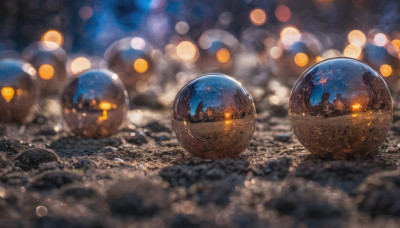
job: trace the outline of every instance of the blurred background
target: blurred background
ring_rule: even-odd
[[[90,0],[86,1],[54,0],[2,0],[0,8],[0,58],[17,57],[30,45],[38,41],[54,43],[67,52],[69,58],[65,63],[68,75],[76,74],[91,68],[110,68],[119,73],[117,69],[126,69],[120,74],[127,73],[126,66],[131,66],[133,72],[128,77],[138,77],[146,72],[152,75],[138,80],[124,81],[126,87],[137,95],[149,93],[158,95],[156,99],[143,104],[169,105],[183,84],[203,73],[218,72],[229,74],[243,83],[259,103],[264,100],[270,105],[285,106],[292,85],[301,73],[311,65],[324,59],[341,56],[362,60],[379,72],[390,85],[391,89],[395,91],[399,70],[400,24],[399,1],[389,0],[304,0],[300,1],[278,0],[203,0],[196,1],[172,0]],[[124,51],[127,42],[130,49],[140,50],[144,54],[138,55],[121,55],[118,59],[115,53]],[[147,99],[142,97],[135,102],[142,102]]]

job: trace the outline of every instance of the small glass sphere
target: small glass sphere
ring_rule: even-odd
[[[394,56],[388,52],[388,50],[384,47],[378,46],[371,44],[367,44],[363,49],[363,61],[364,61],[383,76],[385,80],[389,86],[394,84],[398,79],[400,66],[399,61],[397,57],[398,53]]]
[[[4,59],[0,61],[0,110],[0,118],[5,121],[22,121],[26,117],[37,100],[38,96],[38,88],[35,70],[31,65],[25,62],[13,59]]]
[[[127,94],[117,74],[107,70],[89,70],[79,75],[72,77],[65,86],[61,95],[61,104],[63,117],[70,130],[75,134],[88,138],[99,138],[108,136],[116,132],[124,121],[128,110],[128,103]]]
[[[141,85],[149,82],[154,72],[155,68],[154,62],[151,56],[152,47],[142,38],[137,37],[128,37],[115,42],[106,50],[105,55],[105,59],[107,60],[109,68],[118,74],[123,83],[128,90],[134,90],[136,86]]]
[[[233,67],[234,57],[239,48],[239,42],[232,34],[227,31],[219,29],[210,29],[201,34],[198,40],[200,55],[197,65],[202,72],[209,72],[216,71],[228,73],[232,71]]]
[[[213,73],[204,75],[192,81],[182,88],[175,98],[171,117],[174,130],[178,140],[182,147],[194,155],[205,158],[219,158],[234,157],[246,149],[252,138],[255,128],[256,111],[252,97],[236,80],[222,74]]]
[[[386,83],[380,75],[364,63],[348,58],[333,58],[321,62],[308,69],[298,80],[293,87],[289,103],[289,116],[294,132],[298,139],[310,152],[322,157],[327,157],[335,159],[363,157],[377,150],[385,139],[390,129],[392,120],[392,99]]]
[[[23,51],[22,55],[22,59],[32,64],[35,69],[37,73],[40,90],[42,94],[51,94],[53,93],[57,94],[67,77],[66,65],[67,61],[67,55],[65,51],[60,47],[54,43],[50,42],[38,42],[29,46]]]
[[[312,34],[307,32],[303,32],[305,33],[298,34],[298,40],[295,35],[284,36],[279,40],[278,45],[270,49],[269,54],[272,61],[268,61],[274,74],[278,75],[282,75],[290,78],[295,79],[306,69],[311,66],[317,61],[317,57],[320,53],[322,49],[322,45],[318,38]]]

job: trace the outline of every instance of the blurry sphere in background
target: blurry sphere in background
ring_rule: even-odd
[[[85,72],[80,75],[72,77],[64,87],[61,96],[61,102],[63,118],[71,131],[75,134],[88,138],[99,138],[108,136],[116,132],[124,121],[128,110],[128,101],[125,89],[117,74],[107,70],[91,70]]]
[[[289,77],[296,78],[306,69],[312,65],[317,62],[317,58],[321,52],[322,48],[322,45],[318,38],[313,35],[309,33],[299,33],[297,29],[291,27],[287,27],[281,31],[281,37],[278,45],[271,48],[269,53],[272,60],[274,61],[269,62],[272,64],[271,68],[274,74]]]
[[[22,61],[11,59],[4,59],[0,61],[0,119],[6,121],[21,121],[28,115],[38,98],[38,87],[35,69],[29,64]]]
[[[149,82],[155,70],[155,65],[153,60],[151,56],[152,47],[142,38],[138,37],[128,37],[115,42],[106,50],[105,54],[105,58],[108,63],[108,67],[113,71],[117,73],[120,78],[125,86],[129,90],[135,90],[136,87],[140,86]]]
[[[385,82],[381,76],[366,64],[350,58],[332,58],[316,64],[304,73],[298,80],[293,87],[289,102],[289,117],[295,134],[304,147],[317,156],[337,159],[354,158],[362,157],[376,151],[383,143],[390,129],[392,121],[392,101],[390,93]]]
[[[255,128],[256,111],[252,97],[236,80],[222,74],[212,73],[200,77],[192,81],[182,88],[176,96],[171,117],[174,130],[178,140],[182,147],[194,155],[205,158],[219,158],[234,157],[238,155],[247,148],[252,138]]]
[[[191,72],[195,70],[195,63],[199,58],[199,51],[198,47],[194,41],[187,37],[183,36],[172,36],[168,45],[164,47],[165,54],[164,58],[158,64],[162,65],[163,71],[161,71],[158,79],[162,87],[169,86],[170,83],[174,87],[180,87],[181,82],[185,84],[196,76],[191,77]]]
[[[377,46],[373,44],[367,44],[363,49],[363,57],[362,59],[374,69],[381,74],[388,83],[389,81],[389,86],[394,82],[398,80],[399,73],[400,67],[399,59],[395,56],[391,55],[385,47]]]
[[[67,59],[67,54],[61,47],[54,43],[50,42],[38,42],[29,46],[23,51],[22,55],[22,59],[32,64],[36,71],[38,76],[38,80],[41,93],[44,94],[58,93],[62,85],[67,77],[66,67]]]
[[[12,50],[3,50],[5,51],[0,51],[0,60],[3,59],[19,59],[20,57],[20,53],[16,51]]]
[[[200,51],[200,58],[197,62],[199,69],[203,72],[209,72],[214,71],[228,73],[232,72],[232,67],[235,55],[239,48],[239,43],[237,39],[230,33],[224,30],[216,29],[206,30],[198,39],[198,43]]]

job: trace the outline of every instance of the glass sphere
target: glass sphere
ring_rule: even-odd
[[[236,80],[222,74],[213,73],[204,75],[192,81],[182,88],[175,98],[171,119],[173,128],[182,147],[194,155],[205,158],[219,158],[234,157],[246,149],[252,138],[255,128],[256,111],[252,97]]]
[[[42,94],[47,94],[58,93],[62,85],[67,77],[66,67],[67,59],[67,55],[65,51],[60,47],[54,43],[48,42],[39,42],[33,44],[29,46],[23,51],[22,55],[22,59],[32,64],[35,69],[37,73],[40,90]]]
[[[400,66],[399,61],[397,57],[398,53],[394,56],[388,52],[388,50],[384,47],[376,46],[372,44],[367,44],[363,49],[363,61],[364,61],[383,76],[383,77],[390,87],[392,85],[398,80]]]
[[[201,34],[198,40],[200,55],[197,65],[202,72],[209,72],[216,71],[230,73],[233,69],[233,58],[239,48],[239,42],[232,34],[227,31],[219,29],[210,29]]]
[[[29,64],[22,61],[11,59],[4,59],[0,61],[0,110],[0,118],[5,121],[22,121],[26,117],[37,100],[38,96],[38,86],[34,68]]]
[[[117,41],[110,46],[105,53],[105,58],[108,63],[108,67],[113,71],[117,73],[125,86],[129,90],[135,89],[136,86],[145,83],[149,82],[154,72],[155,65],[151,55],[152,48],[143,38],[137,37],[129,37]]]
[[[320,53],[322,49],[322,45],[318,38],[307,32],[303,32],[305,33],[298,34],[298,39],[294,39],[297,37],[294,35],[289,35],[289,37],[282,37],[278,43],[278,46],[275,46],[269,50],[269,53],[272,61],[268,61],[274,74],[283,76],[295,79],[305,70],[309,67],[316,63],[316,58]]]
[[[127,95],[122,83],[116,74],[107,70],[89,70],[79,75],[72,77],[64,87],[61,96],[61,104],[63,117],[70,130],[75,134],[88,138],[99,138],[108,136],[116,132],[124,121],[128,110],[128,102]]]
[[[390,129],[392,120],[392,99],[386,83],[380,75],[367,65],[354,59],[344,58],[333,58],[318,63],[303,73],[293,87],[289,103],[289,117],[295,134],[300,142],[311,152],[321,157],[328,157],[336,159],[361,157],[376,151],[384,141]]]

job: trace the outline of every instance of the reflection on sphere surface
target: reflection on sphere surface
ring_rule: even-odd
[[[106,70],[91,70],[83,73],[70,79],[64,88],[61,97],[62,111],[64,119],[71,131],[78,135],[89,138],[97,138],[109,136],[117,131],[125,119],[128,107],[128,102],[126,92],[121,82],[116,74]]]
[[[347,58],[334,58],[318,63],[305,72],[294,85],[289,102],[289,116],[295,134],[301,143],[311,152],[322,157],[343,158],[361,157],[370,154],[378,149],[386,137],[391,126],[392,116],[392,102],[390,93],[382,77],[365,64],[356,60]]]
[[[4,59],[0,61],[0,118],[5,121],[22,121],[30,112],[38,97],[38,88],[36,76],[34,68],[29,64],[22,61],[11,59]]]
[[[205,158],[217,158],[234,157],[247,148],[254,133],[256,113],[253,100],[251,96],[236,80],[221,74],[208,74],[192,81],[182,88],[175,99],[172,115],[172,124],[177,136],[179,143],[188,151],[194,155]]]

